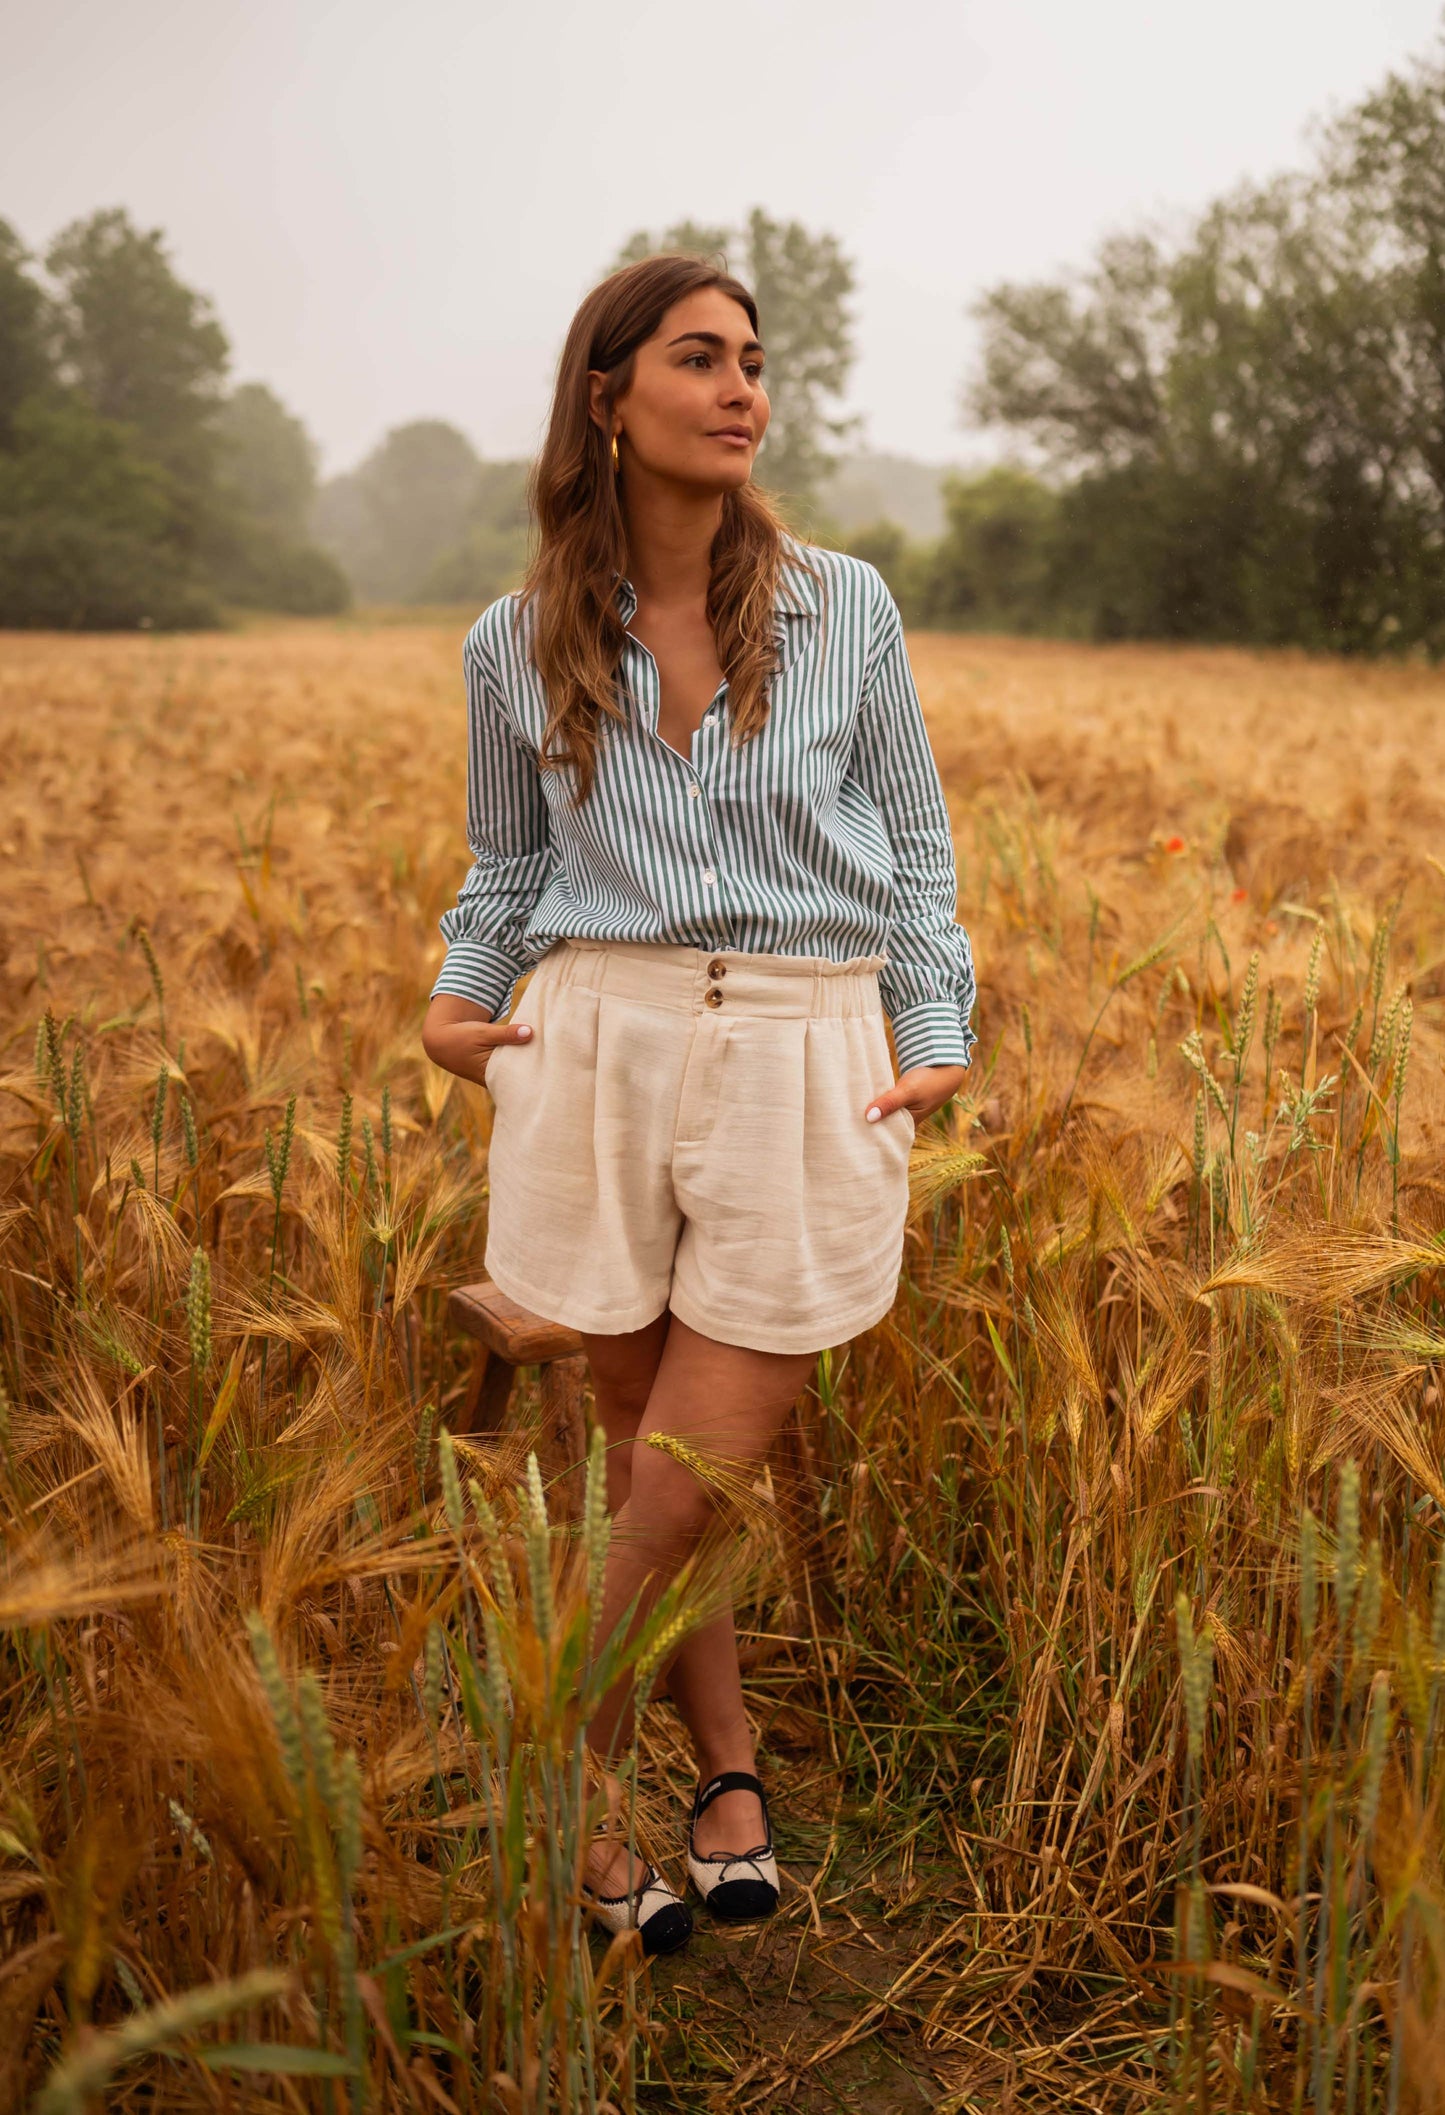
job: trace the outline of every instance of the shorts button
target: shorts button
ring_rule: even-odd
[[[711,1007],[716,1008],[722,1006],[724,996],[722,991],[717,986],[709,989],[705,995],[705,1003]]]
[[[720,978],[726,974],[726,964],[715,958],[708,965],[708,976],[715,978]]]

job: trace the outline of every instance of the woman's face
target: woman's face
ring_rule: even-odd
[[[612,431],[616,434],[624,476],[632,463],[655,476],[717,493],[746,484],[771,413],[762,378],[764,354],[743,307],[716,288],[706,288],[686,296],[667,311],[657,331],[636,350],[631,384],[612,407]],[[602,415],[601,394],[605,378],[595,373],[590,377],[594,415]]]

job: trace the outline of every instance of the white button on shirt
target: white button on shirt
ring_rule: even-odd
[[[879,573],[864,561],[788,540],[775,606],[776,663],[764,727],[739,746],[723,731],[690,762],[659,735],[657,666],[643,643],[626,635],[617,676],[628,718],[600,721],[596,782],[586,803],[574,808],[575,769],[539,769],[548,702],[528,650],[528,618],[515,595],[501,597],[474,624],[464,646],[468,717],[467,835],[474,861],[440,927],[448,949],[432,991],[462,995],[502,1017],[516,982],[561,937],[647,941],[844,960],[859,954],[887,955],[878,982],[902,1067],[970,1062],[975,981],[969,937],[956,920],[957,881],[949,818],[907,657],[898,609]],[[618,580],[618,611],[624,627],[636,611],[632,584]],[[701,722],[709,733],[728,710],[726,685]],[[699,830],[720,864],[698,869]],[[708,813],[686,821],[705,788]]]

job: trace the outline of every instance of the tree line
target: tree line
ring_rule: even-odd
[[[393,428],[355,470],[319,483],[317,447],[302,424],[263,383],[229,387],[230,342],[208,299],[178,278],[160,230],[143,231],[115,208],[68,226],[37,259],[0,220],[0,626],[87,629],[216,625],[231,607],[326,615],[352,603],[482,605],[517,582],[528,550],[527,462],[485,462],[458,426],[421,418]],[[615,264],[660,246],[726,252],[760,291],[777,360],[768,478],[801,511],[854,424],[836,411],[853,355],[846,301],[854,275],[835,238],[754,212],[740,231],[683,223],[661,236],[635,235]]]
[[[853,361],[854,268],[835,237],[754,211],[736,228],[683,223],[630,238],[613,263],[675,246],[717,256],[758,291],[774,415],[758,470],[798,526],[877,563],[913,624],[1093,637],[1223,640],[1365,652],[1445,648],[1445,43],[1322,128],[1309,167],[1231,192],[1176,229],[1117,233],[1081,269],[1047,282],[996,284],[974,306],[980,349],[960,403],[965,422],[999,440],[1004,460],[946,484],[944,533],[921,542],[887,519],[847,532],[829,518],[830,481],[858,425],[841,410]],[[526,463],[486,463],[456,425],[427,419],[396,426],[355,470],[318,486],[316,449],[302,426],[263,384],[226,387],[229,346],[209,303],[175,276],[162,239],[111,210],[64,230],[38,263],[0,221],[0,624],[173,625],[216,622],[226,605],[327,612],[349,601],[482,604],[517,582],[527,553]]]

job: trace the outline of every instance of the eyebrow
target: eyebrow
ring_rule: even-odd
[[[720,334],[702,331],[689,331],[668,342],[668,349],[677,344],[691,340],[703,343],[711,347],[725,349],[726,341]],[[744,352],[763,352],[764,348],[758,340],[750,339],[740,348]]]

